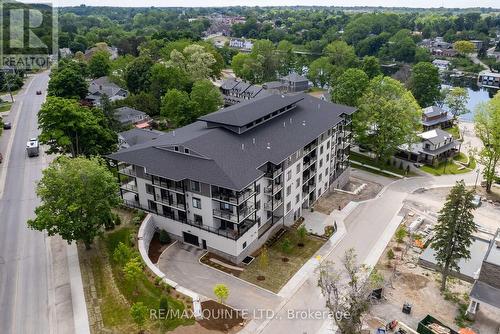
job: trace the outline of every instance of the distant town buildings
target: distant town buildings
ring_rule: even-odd
[[[218,14],[218,15],[214,14],[206,17],[205,18],[209,20],[211,24],[209,28],[205,31],[205,35],[210,35],[219,34],[225,36],[231,36],[231,29],[232,25],[237,23],[242,24],[246,22],[245,17],[241,16],[230,16],[222,15]]]
[[[107,51],[110,55],[110,60],[114,60],[119,57],[118,50],[116,47],[108,46],[106,46],[104,49],[100,47],[93,47],[89,49],[86,50],[84,54],[84,58],[85,60],[89,60],[97,51],[101,51],[102,50]]]
[[[458,52],[453,48],[453,44],[444,41],[442,37],[437,37],[433,39],[423,39],[419,46],[426,48],[433,55],[447,57],[453,57],[457,56]]]
[[[229,42],[229,47],[246,50],[251,50],[253,47],[253,42],[250,40],[245,39],[232,38]]]
[[[440,72],[441,71],[445,71],[448,70],[451,63],[450,61],[446,60],[438,59],[434,59],[436,60],[433,60],[432,64],[438,68]]]

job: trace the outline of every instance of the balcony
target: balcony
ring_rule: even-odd
[[[236,192],[229,193],[225,192],[212,192],[212,199],[232,204],[239,204],[243,203],[250,198],[255,194],[255,190],[253,189],[247,189],[242,192],[237,196]]]
[[[138,191],[137,187],[134,180],[131,181],[126,183],[120,184],[120,188],[130,191],[135,192],[137,193]]]
[[[131,165],[119,165],[118,168],[118,172],[121,174],[123,174],[131,176],[136,176],[136,172],[133,166]]]
[[[278,200],[275,199],[274,201],[270,201],[264,204],[264,209],[268,211],[273,211],[280,207],[283,203],[283,201],[282,199]]]
[[[279,184],[269,185],[264,188],[264,192],[266,195],[273,196],[277,194],[277,193],[283,189],[283,185],[281,183]]]
[[[308,181],[312,179],[316,174],[316,170],[311,170],[311,171],[304,173],[303,174],[303,182],[304,184]]]
[[[183,188],[181,183],[177,183],[177,182],[160,178],[154,177],[153,178],[153,185],[155,185],[168,190],[184,194],[185,192],[184,188]]]
[[[213,209],[213,216],[221,219],[230,221],[236,223],[238,223],[238,216],[234,213],[232,211],[216,209]]]
[[[280,176],[283,172],[283,170],[280,166],[280,168],[274,171],[270,171],[265,173],[265,177],[268,178],[275,179]]]
[[[168,198],[165,198],[161,197],[156,199],[157,202],[162,204],[176,209],[181,209],[179,210],[185,211],[185,203],[179,202],[173,202],[175,201],[170,202]]]
[[[317,158],[315,155],[314,157],[310,157],[308,161],[306,157],[304,160],[303,167],[303,171],[304,170],[315,164],[316,160],[317,162]]]

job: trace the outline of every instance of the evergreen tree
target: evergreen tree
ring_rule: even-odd
[[[448,195],[446,202],[439,213],[437,225],[434,227],[435,237],[432,246],[436,253],[436,259],[442,275],[441,291],[445,291],[447,278],[451,270],[459,271],[458,261],[461,259],[470,259],[470,252],[469,248],[472,244],[473,238],[472,234],[477,230],[475,223],[473,213],[474,207],[472,203],[473,195],[473,191],[466,190],[464,180],[457,182]]]

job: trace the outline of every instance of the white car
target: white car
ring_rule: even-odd
[[[472,203],[474,206],[475,207],[479,207],[481,204],[482,199],[481,196],[477,195],[474,195],[473,200],[472,198]]]

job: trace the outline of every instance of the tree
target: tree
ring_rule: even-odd
[[[176,67],[184,71],[194,80],[209,79],[212,75],[212,67],[216,62],[215,57],[211,53],[206,51],[204,47],[195,43],[184,48],[185,49],[181,52],[175,49],[170,53],[170,59],[167,63],[168,66]]]
[[[160,298],[159,307],[160,312],[162,312],[162,315],[165,315],[168,310],[169,306],[168,298],[164,296],[163,296]]]
[[[467,104],[469,97],[467,89],[460,87],[454,87],[446,91],[446,96],[444,102],[448,107],[456,119],[459,116],[468,112]]]
[[[191,91],[192,81],[188,75],[185,71],[180,68],[176,67],[168,67],[160,63],[155,63],[152,67],[150,71],[151,75],[150,79],[151,85],[150,91],[157,99],[161,99],[162,96],[170,89],[175,89],[187,91]]]
[[[405,240],[403,239],[407,236],[407,232],[406,229],[402,226],[399,228],[398,228],[395,234],[396,241],[399,245],[400,244]]]
[[[278,61],[279,65],[278,67],[278,71],[280,75],[284,76],[293,71],[296,60],[296,56],[293,52],[293,44],[286,40],[281,40],[278,44],[277,48],[278,54]]]
[[[361,332],[362,324],[362,317],[369,309],[371,304],[369,299],[373,288],[380,284],[378,275],[372,279],[370,276],[370,268],[358,264],[356,255],[353,249],[349,249],[344,255],[342,259],[342,265],[339,269],[334,263],[327,261],[323,262],[319,267],[319,277],[318,284],[321,289],[322,293],[326,298],[326,306],[330,311],[339,330],[343,334],[356,334]]]
[[[194,83],[190,94],[191,104],[194,111],[192,114],[192,118],[189,122],[194,122],[197,118],[207,114],[217,111],[223,104],[223,100],[218,88],[213,85],[210,81],[205,79],[206,80],[200,80]]]
[[[161,115],[168,118],[170,122],[171,122],[177,126],[188,125],[193,118],[191,102],[189,96],[186,92],[175,89],[170,89],[165,95],[162,99],[161,111]]]
[[[368,75],[369,79],[371,79],[377,76],[382,74],[380,66],[379,59],[373,56],[365,56],[363,59],[362,66],[362,70]]]
[[[213,290],[215,295],[220,303],[222,304],[226,301],[228,297],[230,292],[228,287],[226,285],[222,284],[216,284]]]
[[[329,57],[320,57],[312,62],[309,67],[307,75],[308,79],[312,81],[315,86],[324,87],[330,80],[335,68],[331,63]]]
[[[475,50],[475,46],[472,42],[463,40],[459,40],[461,41],[456,41],[453,45],[454,49],[460,53],[460,54],[465,56],[470,54],[474,52]]]
[[[92,78],[97,78],[105,76],[109,74],[111,68],[110,55],[107,51],[96,51],[92,56],[89,62],[88,69],[89,73]]]
[[[123,243],[124,242],[119,242],[119,244],[118,244],[113,252],[113,260],[122,266],[123,266],[132,258],[133,252],[131,248]]]
[[[37,186],[37,195],[41,198],[41,203],[35,210],[36,218],[28,220],[28,226],[39,231],[46,230],[50,236],[58,234],[69,243],[73,241],[83,241],[88,250],[95,237],[100,234],[105,223],[112,213],[111,209],[117,206],[120,202],[119,191],[115,176],[107,168],[104,161],[96,157],[88,159],[82,158],[71,159],[65,156],[61,156],[55,160],[43,171],[43,175]]]
[[[49,153],[71,154],[72,157],[83,155],[88,156],[106,154],[114,151],[117,141],[117,134],[109,128],[110,125],[101,109],[82,106],[75,100],[68,99],[57,97],[48,97],[46,102],[42,106],[38,114],[39,129],[41,129],[40,142],[49,146]]]
[[[303,224],[302,226],[297,229],[297,234],[299,241],[299,243],[304,244],[305,241],[307,236],[307,230]]]
[[[421,119],[422,115],[420,107],[410,92],[406,90],[402,84],[393,78],[379,76],[371,80],[364,94],[358,101],[358,112],[354,114],[353,121],[353,129],[358,142],[371,148],[376,155],[378,159],[385,160],[394,154],[400,145],[413,143],[418,139],[416,135],[421,127]]]
[[[281,248],[282,252],[286,254],[290,254],[292,251],[292,245],[289,239],[287,238],[286,238],[282,241],[281,246]]]
[[[486,191],[491,193],[491,188],[496,175],[496,171],[500,161],[500,92],[498,92],[488,103],[479,105],[475,114],[475,130],[477,137],[482,141],[483,146],[479,154],[479,162],[484,166],[483,173],[486,183]]]
[[[441,82],[438,69],[432,64],[428,62],[420,62],[413,67],[409,85],[414,97],[422,107],[428,107],[434,105],[440,96],[440,92]]]
[[[461,258],[466,260],[470,258],[470,252],[469,248],[473,241],[473,234],[477,229],[472,211],[474,210],[474,206],[472,202],[474,196],[473,191],[467,190],[463,180],[457,182],[448,195],[445,203],[438,215],[438,221],[434,228],[435,236],[432,243],[432,247],[435,251],[437,263],[442,275],[441,291],[444,291],[446,287],[446,281],[450,270],[460,271],[458,263]]]
[[[326,46],[324,50],[324,54],[329,58],[332,64],[344,69],[356,66],[358,61],[357,57],[355,53],[354,48],[343,41],[334,41]]]
[[[130,314],[134,322],[138,327],[140,332],[142,333],[142,329],[145,323],[148,312],[148,310],[146,306],[141,302],[137,302],[132,305],[130,310]]]
[[[61,69],[57,69],[51,73],[49,82],[48,87],[48,95],[53,96],[67,98],[83,99],[87,95],[88,91],[88,86],[84,76],[75,66],[66,66]]]
[[[274,45],[270,40],[257,40],[253,45],[250,55],[253,59],[257,61],[262,69],[262,81],[273,81],[276,77],[276,72],[278,68],[278,59]]]
[[[124,79],[128,88],[130,92],[136,94],[142,91],[149,91],[151,84],[151,75],[150,71],[154,63],[152,59],[146,56],[141,56],[136,58],[130,63],[127,66],[124,73]]]
[[[137,290],[139,280],[143,274],[142,264],[140,259],[139,257],[135,257],[130,259],[129,260],[125,265],[123,268],[123,272],[125,279],[131,283],[133,283],[135,287],[135,290]]]
[[[359,69],[355,69],[351,68],[346,70],[343,74],[331,83],[331,89],[330,93],[332,102],[352,106],[357,106],[360,98],[363,95],[369,84],[369,79],[366,73]]]

